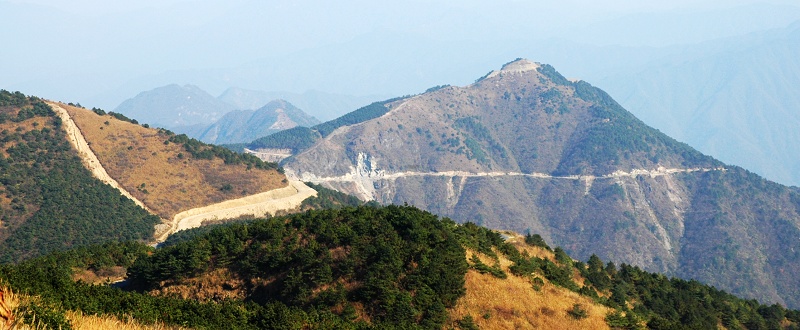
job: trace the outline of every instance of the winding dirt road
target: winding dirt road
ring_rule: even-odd
[[[275,214],[280,211],[290,211],[298,208],[304,199],[317,195],[316,191],[297,180],[290,180],[288,186],[240,198],[188,210],[179,213],[170,220],[162,219],[162,223],[156,226],[155,242],[162,242],[175,232],[182,230],[199,227],[203,221],[236,218],[248,215],[259,217]],[[61,120],[70,142],[78,152],[84,164],[96,178],[118,190],[122,194],[152,214],[155,214],[144,203],[133,196],[108,174],[88,144],[85,138],[66,110],[59,103],[47,101],[46,103],[52,108]]]

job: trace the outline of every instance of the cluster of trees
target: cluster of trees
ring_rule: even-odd
[[[61,121],[45,103],[35,98],[18,99],[18,94],[2,92],[0,98],[16,105],[0,108],[0,113],[16,123],[36,117],[48,118],[46,124],[26,129],[20,126],[13,130],[1,130],[0,135],[0,147],[6,151],[7,157],[0,156],[0,186],[11,205],[0,205],[3,221],[6,225],[0,246],[0,262],[13,262],[59,250],[82,245],[96,244],[113,240],[144,240],[152,235],[154,226],[159,220],[123,196],[118,191],[96,179],[85,168],[67,140],[64,132],[60,129]]]
[[[411,207],[390,206],[386,207],[349,207],[336,210],[314,211],[287,217],[254,220],[248,223],[214,227],[198,235],[156,250],[139,243],[114,243],[53,254],[14,265],[0,265],[0,278],[17,292],[42,297],[30,314],[49,316],[52,327],[69,328],[62,316],[65,310],[78,310],[88,314],[107,314],[133,318],[142,323],[161,322],[191,327],[240,329],[283,328],[441,328],[447,317],[446,311],[464,294],[464,276],[468,268],[456,223]],[[248,289],[246,299],[203,302],[148,295],[147,291],[164,283],[173,282],[225,267],[244,279],[269,279]],[[100,270],[114,266],[128,267],[128,290],[73,281],[72,274],[79,269]]]
[[[281,149],[291,149],[293,153],[309,148],[321,138],[320,134],[315,129],[299,126],[293,128],[274,133],[264,137],[255,140],[245,146],[252,149],[268,148]]]
[[[317,191],[317,196],[310,197],[304,200],[301,204],[301,209],[306,210],[313,209],[317,210],[326,209],[335,209],[345,207],[357,207],[365,204],[363,201],[354,196],[350,195],[315,184],[309,182],[305,182],[306,185]],[[374,206],[380,205],[374,201],[373,201],[365,203]]]
[[[489,151],[495,160],[500,161],[505,161],[508,157],[508,153],[505,147],[494,139],[488,129],[480,123],[480,121],[474,117],[465,117],[456,119],[454,127],[468,134],[465,138],[465,144],[471,152],[472,156],[477,159],[479,163],[488,164],[489,160],[486,153],[481,147],[481,142]]]
[[[0,107],[10,106],[14,106],[19,107],[28,103],[28,97],[22,93],[18,91],[14,92],[13,93],[3,89],[0,89]]]
[[[440,327],[446,319],[446,308],[451,307],[464,292],[464,277],[467,267],[463,249],[456,238],[455,223],[411,207],[390,206],[379,208],[374,207],[344,208],[336,210],[312,211],[286,218],[274,218],[216,228],[207,234],[159,250],[151,256],[137,260],[128,272],[132,286],[146,291],[165,281],[174,281],[224,267],[244,278],[260,278],[271,279],[268,284],[250,289],[247,299],[263,306],[284,305],[287,309],[299,308],[298,321],[307,322],[306,313],[330,313],[344,323],[356,320],[356,305],[364,306],[367,320],[381,327],[391,325],[399,328],[421,326],[425,328]]]

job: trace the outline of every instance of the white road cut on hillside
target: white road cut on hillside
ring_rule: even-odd
[[[248,215],[259,217],[269,215],[273,215],[277,212],[297,209],[305,199],[317,195],[317,192],[299,181],[290,180],[288,186],[244,197],[184,211],[175,215],[171,221],[162,220],[161,224],[157,225],[156,242],[163,242],[168,236],[177,231],[198,227],[205,221],[235,218]],[[118,190],[122,194],[152,214],[156,214],[143,203],[133,196],[108,174],[88,144],[83,135],[66,110],[57,103],[53,102],[47,102],[61,120],[69,141],[76,149],[84,164],[96,178]]]
[[[311,182],[316,184],[325,183],[354,183],[358,190],[357,194],[364,200],[375,200],[375,182],[385,180],[394,181],[399,178],[422,177],[441,177],[460,178],[483,177],[525,177],[543,179],[578,180],[583,181],[586,187],[584,192],[588,193],[594,181],[605,179],[615,179],[625,177],[631,177],[648,176],[652,178],[680,173],[719,171],[726,171],[725,167],[707,168],[668,168],[660,167],[651,170],[645,169],[634,169],[628,172],[619,170],[609,174],[597,176],[593,175],[579,175],[557,176],[544,173],[501,172],[503,171],[486,172],[447,171],[433,172],[426,172],[408,171],[392,173],[388,173],[378,168],[377,161],[364,153],[359,153],[356,166],[351,168],[350,172],[344,175],[328,177],[319,177],[306,171],[298,175],[287,169],[287,174],[291,177],[296,177],[305,182]]]

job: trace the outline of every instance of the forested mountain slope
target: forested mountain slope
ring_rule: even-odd
[[[538,232],[583,260],[594,252],[604,259],[637,265],[648,270],[700,280],[743,296],[800,306],[800,245],[800,196],[793,190],[763,179],[743,169],[724,164],[689,147],[642,123],[602,91],[582,81],[569,81],[549,66],[518,59],[465,87],[438,88],[417,96],[380,104],[386,110],[377,116],[335,127],[327,135],[311,129],[311,138],[283,163],[289,175],[383,203],[408,203],[435,213],[496,228]],[[272,147],[282,145],[274,137]]]
[[[39,297],[13,309],[10,314],[28,323],[35,317],[50,327],[70,326],[64,312],[73,311],[119,317],[125,315],[140,324],[164,323],[195,328],[261,329],[391,329],[476,328],[509,329],[541,327],[552,329],[640,329],[708,329],[721,325],[729,329],[796,329],[800,313],[777,305],[769,306],[746,301],[694,281],[685,281],[645,272],[633,266],[607,263],[592,255],[586,263],[573,260],[560,248],[551,249],[538,235],[501,234],[469,223],[461,226],[410,206],[367,207],[319,211],[190,231],[158,249],[135,243],[115,243],[58,253],[12,266],[0,266],[0,286],[8,286],[16,292]],[[127,279],[122,290],[101,284],[103,274],[118,272],[127,269]]]
[[[181,214],[191,210],[245,197],[258,196],[258,206],[269,202],[271,197],[263,194],[287,187],[289,183],[276,164],[263,162],[252,156],[236,154],[224,148],[207,145],[162,129],[158,130],[139,125],[123,115],[98,109],[88,110],[75,106],[51,102],[17,93],[0,91],[0,130],[2,147],[0,154],[0,182],[3,195],[0,199],[0,262],[16,261],[67,248],[110,241],[129,240],[151,241],[157,236],[177,230]],[[294,207],[287,202],[276,200],[284,208],[299,208],[302,196]],[[313,190],[307,189],[306,195],[313,195]]]

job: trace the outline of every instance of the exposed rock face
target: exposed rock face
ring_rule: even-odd
[[[568,82],[551,67],[518,59],[467,87],[448,87],[385,105],[391,110],[381,117],[340,128],[286,162],[287,173],[302,180],[314,182],[382,203],[408,203],[460,221],[471,221],[494,228],[536,232],[585,261],[594,252],[604,259],[638,265],[652,271],[701,280],[739,295],[800,306],[800,244],[800,194],[735,167],[729,167],[641,123],[601,91],[584,82]]]

